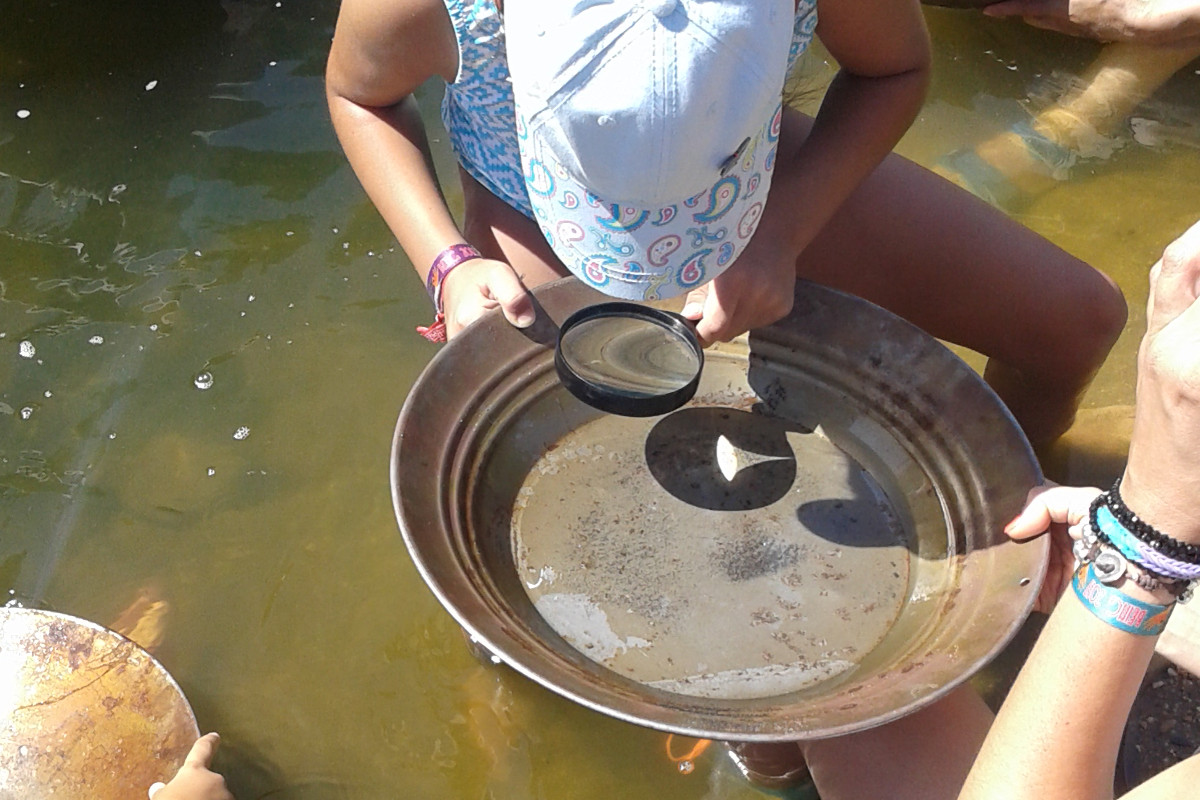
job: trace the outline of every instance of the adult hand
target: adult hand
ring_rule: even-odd
[[[1200,516],[1195,501],[1200,495],[1200,290],[1200,222],[1167,247],[1150,274],[1150,292],[1147,310],[1147,331],[1139,349],[1136,411],[1128,465],[1122,485],[1122,497],[1132,510],[1170,536],[1192,542],[1200,542]]]
[[[502,261],[480,258],[461,263],[448,274],[441,286],[447,336],[451,338],[486,312],[499,307],[507,320],[518,328],[530,327],[536,319],[531,296],[512,267]]]
[[[1150,379],[1145,388],[1159,388],[1159,393],[1172,395],[1172,400],[1192,400],[1185,409],[1193,411],[1176,418],[1178,422],[1188,425],[1187,433],[1200,433],[1200,411],[1194,408],[1200,397],[1200,272],[1200,221],[1164,249],[1163,256],[1150,271],[1150,289],[1147,308],[1147,330],[1139,351],[1139,373]]]
[[[1025,509],[1005,527],[1005,533],[1015,540],[1027,540],[1049,531],[1051,537],[1050,556],[1046,575],[1034,605],[1035,610],[1047,613],[1051,611],[1072,579],[1074,563],[1072,547],[1075,540],[1067,530],[1087,518],[1091,502],[1100,493],[1100,489],[1042,485],[1031,490]]]
[[[1200,11],[1200,5],[1193,0],[1179,0],[1172,9],[1157,0],[1002,0],[984,7],[983,14],[995,17],[1021,16],[1029,25],[1071,35],[1106,41],[1135,41],[1151,44],[1181,43],[1194,35],[1195,19]]]
[[[149,788],[148,797],[152,800],[236,800],[227,789],[222,776],[210,770],[211,763],[219,744],[219,735],[214,732],[200,737],[193,745],[182,766],[173,779],[166,784],[155,784]]]
[[[684,317],[697,322],[696,331],[703,346],[718,341],[727,341],[753,328],[769,325],[787,315],[793,306],[796,276],[795,255],[776,245],[777,239],[766,234],[761,229],[745,248],[736,261],[714,280],[693,290],[688,294],[682,313]]]

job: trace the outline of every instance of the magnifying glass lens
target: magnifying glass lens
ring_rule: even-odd
[[[632,416],[649,416],[666,413],[684,404],[694,395],[703,363],[703,353],[688,323],[677,315],[633,304],[611,303],[582,309],[566,321],[562,327],[556,354],[556,364],[560,377],[571,392],[585,402],[606,412]]]
[[[634,398],[658,396],[681,389],[694,379],[700,367],[700,358],[689,343],[655,321],[638,318],[611,316],[587,320],[573,327],[564,333],[561,345],[563,356],[570,368],[580,377],[614,393]]]

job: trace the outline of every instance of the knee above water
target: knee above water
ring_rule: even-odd
[[[1114,344],[1123,331],[1128,319],[1128,307],[1124,296],[1119,287],[1106,277],[1105,282],[1107,291],[1097,292],[1098,296],[1094,301],[1091,315],[1097,339],[1103,343],[1106,351]]]
[[[1107,356],[1125,328],[1128,316],[1128,308],[1121,290],[1105,276],[1103,281],[1085,295],[1079,296],[1072,326],[1072,347],[1068,348],[1079,362],[1088,363],[1091,371],[1097,369]]]

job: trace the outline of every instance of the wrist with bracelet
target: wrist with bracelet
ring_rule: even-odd
[[[1072,585],[1078,599],[1096,617],[1119,630],[1140,635],[1159,635],[1177,601],[1185,602],[1190,598],[1193,583],[1200,578],[1200,551],[1193,545],[1173,539],[1134,515],[1120,499],[1118,481],[1110,491],[1099,494],[1090,506],[1088,517],[1073,527],[1075,567]],[[1126,594],[1121,588],[1127,579],[1152,598],[1150,602]]]
[[[1093,505],[1089,517],[1073,527],[1071,534],[1076,540],[1073,547],[1076,571],[1082,564],[1095,563],[1098,578],[1110,584],[1119,585],[1127,578],[1157,599],[1172,601],[1183,595],[1189,586],[1189,581],[1164,576],[1144,564],[1139,555],[1113,546],[1103,527],[1096,526],[1101,504],[1098,499]]]
[[[1200,565],[1200,545],[1179,541],[1160,532],[1140,518],[1126,506],[1120,492],[1121,478],[1117,478],[1112,487],[1106,494],[1106,504],[1119,523],[1135,537],[1149,545],[1164,555],[1179,561]]]
[[[426,278],[426,288],[435,309],[436,316],[434,322],[428,326],[418,326],[416,330],[422,336],[432,342],[439,343],[447,341],[442,290],[446,278],[453,269],[468,261],[483,258],[482,254],[474,247],[465,243],[457,243],[445,248],[435,257]]]
[[[1180,561],[1165,554],[1135,537],[1113,514],[1109,507],[1100,504],[1090,515],[1090,526],[1096,533],[1098,540],[1109,546],[1131,561],[1140,565],[1142,569],[1164,583],[1187,584],[1200,578],[1200,565]]]
[[[1162,633],[1176,604],[1174,598],[1166,603],[1147,602],[1130,596],[1111,583],[1097,571],[1097,563],[1085,563],[1076,571],[1072,583],[1076,597],[1094,616],[1110,626],[1135,635],[1156,636]]]

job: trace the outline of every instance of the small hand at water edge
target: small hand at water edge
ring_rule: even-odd
[[[148,789],[149,800],[235,800],[234,796],[228,791],[223,776],[210,770],[212,761],[220,742],[219,734],[213,732],[200,737],[193,745],[176,775],[166,784],[156,783]]]

